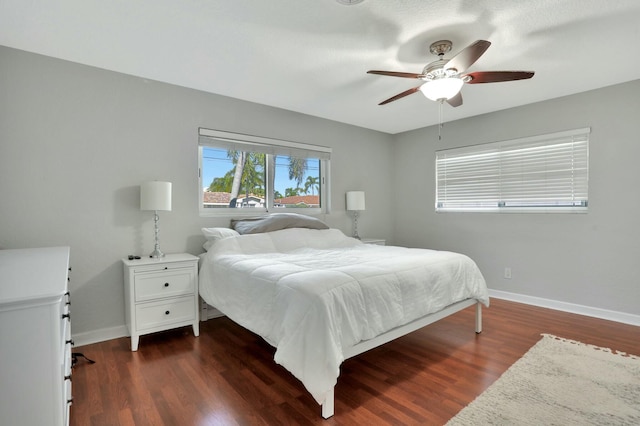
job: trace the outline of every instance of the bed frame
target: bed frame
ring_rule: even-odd
[[[475,332],[479,334],[482,330],[482,304],[474,299],[467,299],[451,305],[438,312],[426,316],[415,320],[405,325],[395,328],[372,339],[360,342],[353,346],[344,350],[344,360],[348,359],[382,345],[456,313],[475,305]],[[324,419],[328,419],[334,415],[334,388],[327,395],[321,406],[321,414]],[[202,300],[201,311],[201,322],[224,315],[212,307]]]
[[[415,320],[405,325],[395,328],[372,339],[360,342],[344,351],[344,356],[345,360],[360,354],[398,338],[467,308],[471,306],[475,305],[476,309],[475,316],[475,333],[481,333],[482,329],[482,304],[474,299],[468,299],[453,304],[440,311]],[[334,415],[334,388],[327,395],[322,405],[322,418],[327,419]]]

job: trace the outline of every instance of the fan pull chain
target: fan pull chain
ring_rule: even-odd
[[[442,139],[441,135],[443,126],[443,104],[444,100],[441,99],[439,102],[439,114],[438,133],[438,139],[440,140]]]

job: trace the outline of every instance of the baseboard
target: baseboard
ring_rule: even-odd
[[[636,326],[640,326],[640,316],[631,314],[564,302],[532,296],[519,294],[496,290],[489,290],[490,297],[500,299],[567,312],[623,323]],[[74,345],[77,347],[123,337],[130,336],[125,325],[81,333],[73,334]],[[201,318],[210,319],[224,316],[221,312],[210,306],[204,304],[201,314]]]
[[[88,332],[72,334],[72,338],[74,342],[74,347],[77,347],[105,341],[122,337],[130,336],[125,325],[114,327],[101,329]]]
[[[519,294],[496,290],[489,290],[490,297],[512,301],[561,311],[583,315],[613,321],[628,324],[636,326],[640,326],[640,315],[637,315],[581,305],[547,299],[538,297]]]
[[[74,342],[74,346],[77,347],[105,341],[122,337],[126,337],[130,335],[126,326],[123,325],[115,327],[101,329],[88,332],[73,334],[72,338]],[[203,309],[201,309],[201,320],[203,321],[224,316],[221,312],[214,308],[205,304],[207,306]]]

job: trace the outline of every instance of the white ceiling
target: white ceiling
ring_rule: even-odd
[[[454,45],[448,58],[479,38],[491,41],[493,46],[468,70],[531,70],[537,72],[531,80],[488,84],[466,85],[463,89],[464,104],[456,109],[444,104],[444,121],[462,118],[580,92],[640,78],[640,0],[369,0],[348,7],[333,0],[92,0],[0,0],[0,44],[115,71],[295,111],[389,133],[396,133],[435,124],[438,120],[437,103],[427,100],[420,92],[384,106],[377,103],[420,83],[414,80],[365,74],[371,69],[420,73],[424,65],[436,59],[427,49],[435,40],[450,39]]]

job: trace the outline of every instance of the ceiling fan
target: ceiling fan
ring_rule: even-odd
[[[431,44],[429,49],[432,54],[436,55],[440,58],[426,65],[421,74],[402,72],[370,70],[366,73],[373,74],[423,80],[421,85],[407,90],[381,102],[379,105],[384,105],[420,91],[428,98],[435,101],[445,102],[454,107],[458,107],[463,103],[460,91],[464,84],[470,84],[489,83],[528,79],[534,76],[534,71],[480,71],[465,73],[468,68],[477,61],[482,54],[487,50],[491,43],[485,40],[478,40],[467,47],[450,59],[445,59],[444,55],[452,50],[452,42],[448,40],[440,40]]]

